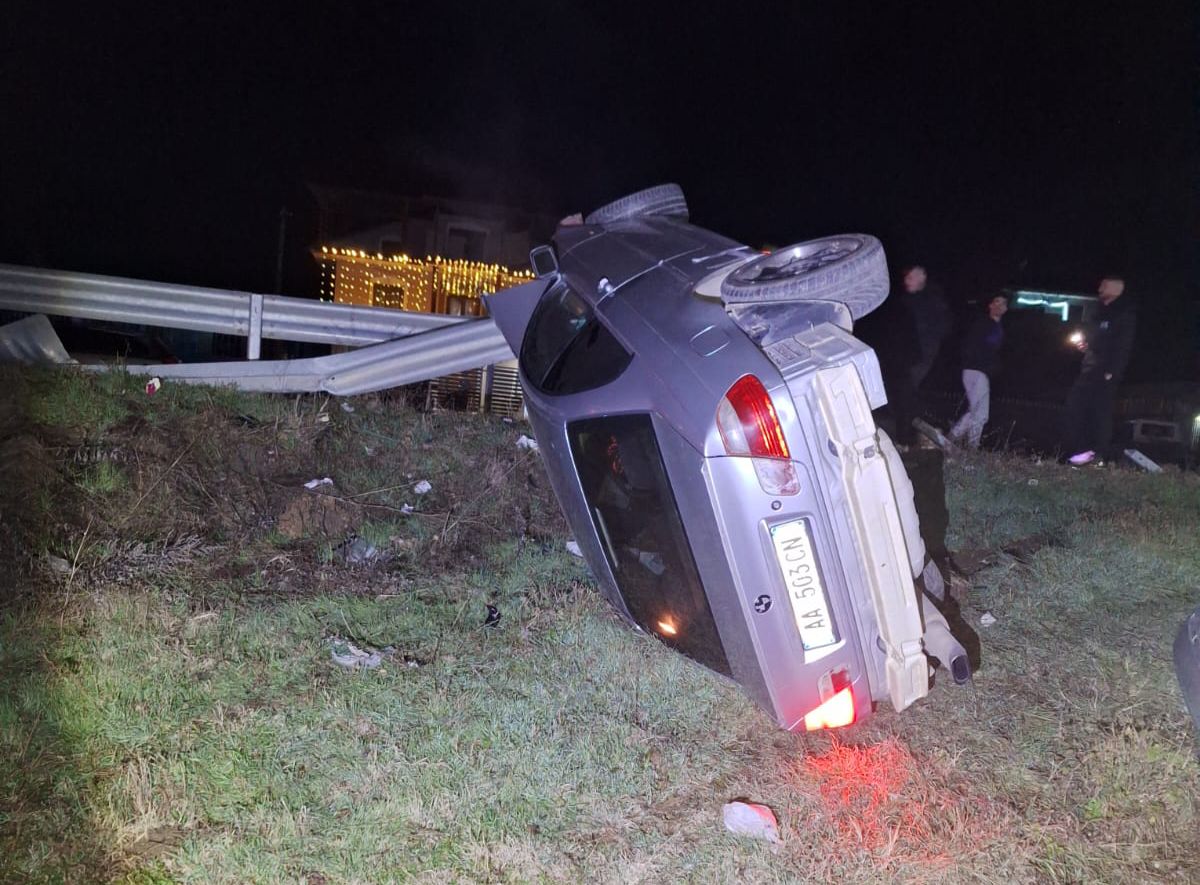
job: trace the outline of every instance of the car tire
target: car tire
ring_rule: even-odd
[[[689,214],[685,197],[679,184],[667,183],[639,191],[616,200],[595,210],[586,216],[585,223],[600,225],[647,216],[663,216],[687,220]]]
[[[721,294],[726,304],[737,304],[812,300],[835,301],[844,304],[854,319],[858,319],[875,309],[886,299],[889,289],[888,269],[882,245],[876,237],[860,234],[847,234],[802,242],[753,259],[732,271],[722,283]]]

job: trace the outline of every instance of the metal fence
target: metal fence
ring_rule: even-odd
[[[226,384],[253,391],[290,392],[324,391],[341,395],[365,393],[487,367],[513,359],[513,352],[491,319],[475,319],[337,304],[280,296],[238,292],[0,264],[0,310],[38,314],[48,314],[246,336],[248,361],[160,365],[127,365],[130,372],[198,383]],[[357,346],[350,352],[306,359],[259,361],[261,338]],[[33,331],[18,330],[8,350],[15,356],[45,352],[54,343],[45,341],[46,327],[38,325],[38,342],[23,340]],[[542,288],[546,283],[536,280],[514,289]],[[108,366],[84,366],[92,370],[106,370]]]
[[[279,340],[361,346],[387,341],[463,322],[461,317],[336,304],[292,297],[196,287],[89,274],[0,264],[0,310],[56,315],[226,334],[246,337],[248,358],[257,359],[263,338]]]

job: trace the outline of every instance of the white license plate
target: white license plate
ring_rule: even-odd
[[[821,580],[805,521],[801,519],[773,526],[770,531],[777,561],[782,572],[797,627],[805,650],[815,650],[831,645],[838,641],[831,619],[826,593]]]

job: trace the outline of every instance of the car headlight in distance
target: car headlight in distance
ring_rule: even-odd
[[[769,394],[760,380],[753,375],[748,374],[743,376],[730,387],[718,406],[716,420],[727,455],[752,458],[759,484],[765,493],[773,495],[796,495],[799,491],[799,481],[777,413]]]

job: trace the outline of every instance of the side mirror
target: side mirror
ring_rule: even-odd
[[[557,257],[552,246],[547,244],[536,247],[529,254],[530,263],[536,277],[542,278],[558,274],[558,266]]]

